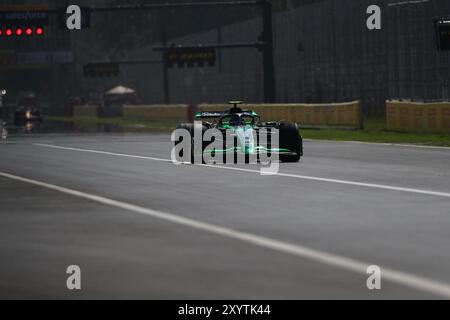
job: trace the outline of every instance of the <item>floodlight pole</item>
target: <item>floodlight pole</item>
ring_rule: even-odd
[[[163,59],[162,57],[163,62],[162,66],[163,70],[163,83],[164,101],[165,105],[170,103],[170,91],[169,74],[167,56],[166,54],[163,54]],[[162,44],[165,48],[167,45],[167,33],[165,29],[165,28],[163,29],[161,40]]]
[[[274,103],[276,100],[275,69],[274,60],[273,28],[272,13],[272,3],[267,0],[261,1],[263,13],[262,12],[263,18],[263,25],[262,40],[265,44],[263,47],[263,56],[264,88],[264,103]]]

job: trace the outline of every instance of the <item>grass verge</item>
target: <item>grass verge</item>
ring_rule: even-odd
[[[421,145],[450,147],[450,134],[418,133],[408,133],[388,131],[386,128],[385,119],[367,119],[365,123],[365,130],[350,130],[328,129],[302,129],[302,136],[307,139],[311,139],[337,141],[356,141],[363,142],[386,143],[411,144]]]

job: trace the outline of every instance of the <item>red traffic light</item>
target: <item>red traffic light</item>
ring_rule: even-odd
[[[44,29],[41,27],[37,27],[39,28],[36,28],[35,34],[38,35],[43,35],[44,33]]]
[[[44,34],[44,28],[42,27],[35,27],[37,28],[29,27],[17,27],[13,28],[11,27],[7,27],[3,30],[0,26],[0,36],[8,36],[6,37],[18,36],[18,37],[26,35],[27,36],[31,36],[34,34],[38,36],[43,36]]]

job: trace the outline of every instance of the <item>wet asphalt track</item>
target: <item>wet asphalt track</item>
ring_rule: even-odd
[[[392,269],[401,273],[432,281],[446,289],[450,287],[450,197],[444,196],[450,193],[450,150],[349,143],[305,142],[305,156],[299,164],[281,164],[280,172],[286,176],[262,176],[254,172],[185,165],[177,166],[159,159],[169,159],[171,146],[166,135],[125,134],[71,135],[45,134],[13,137],[9,144],[0,144],[0,172],[51,184],[196,221],[278,241]],[[407,279],[408,285],[383,279],[381,292],[366,289],[366,275],[322,261],[273,249],[246,241],[85,199],[69,194],[0,176],[0,298],[65,298],[237,299],[355,298],[359,299],[442,298],[446,296]],[[66,290],[66,266],[76,264],[82,268],[82,290],[75,292]],[[443,195],[437,195],[344,183],[340,180],[439,192]],[[340,181],[307,180],[299,176],[335,179]],[[57,149],[37,144],[76,148],[83,150]],[[149,156],[153,158],[132,158],[116,154]],[[258,171],[256,164],[241,167]],[[88,149],[115,154],[84,152]]]

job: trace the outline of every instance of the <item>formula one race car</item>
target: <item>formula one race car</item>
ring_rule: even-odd
[[[201,128],[196,130],[201,132],[203,138],[204,134],[210,129],[215,129],[220,131],[222,135],[222,148],[210,147],[217,138],[207,139],[202,139],[201,147],[202,149],[201,155],[202,163],[205,163],[205,155],[218,155],[223,154],[223,162],[225,163],[227,158],[226,154],[234,154],[234,161],[236,162],[237,154],[243,155],[247,164],[251,156],[258,158],[262,154],[277,154],[281,162],[298,162],[303,154],[303,144],[297,123],[282,122],[260,122],[260,118],[256,112],[249,110],[243,110],[238,106],[243,102],[237,101],[231,101],[232,107],[229,111],[211,112],[199,112],[195,114],[195,123],[190,123],[180,124],[176,129],[183,129],[189,132],[191,139],[190,144],[191,158],[191,162],[194,163],[196,158],[194,137],[196,128],[200,127],[197,122],[201,121]],[[278,143],[272,141],[275,133]],[[182,138],[174,144],[181,143]]]
[[[43,121],[43,118],[40,110],[38,106],[38,100],[36,94],[33,92],[29,92],[25,91],[20,93],[17,101],[18,105],[18,109],[16,110],[14,119],[17,126],[22,126],[28,123],[39,123]]]
[[[21,108],[15,112],[15,124],[20,126],[30,122],[42,122],[43,118],[41,112],[37,109]]]

